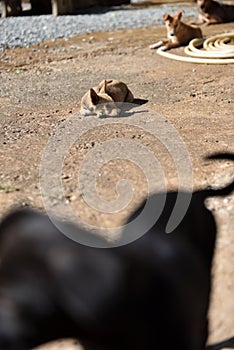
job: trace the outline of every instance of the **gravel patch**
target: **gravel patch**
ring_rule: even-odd
[[[182,8],[185,10],[184,17],[189,16],[196,18],[197,14],[196,7],[190,4],[184,4],[168,5],[164,4],[157,7],[139,8],[122,6],[98,9],[92,9],[93,12],[83,14],[55,17],[51,15],[15,17],[0,18],[0,50],[2,51],[7,48],[22,47],[26,47],[40,43],[46,40],[55,40],[59,38],[68,38],[79,34],[103,31],[109,31],[127,28],[137,28],[154,25],[158,27],[163,25],[162,17],[165,12],[174,13]]]

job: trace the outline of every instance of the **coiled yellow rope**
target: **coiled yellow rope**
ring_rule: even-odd
[[[180,61],[196,63],[221,64],[227,64],[234,63],[234,32],[230,32],[232,33],[227,33],[216,35],[206,39],[198,38],[192,39],[187,47],[185,47],[185,53],[189,56],[181,56],[164,51],[160,48],[157,49],[157,53],[162,56],[172,59]]]

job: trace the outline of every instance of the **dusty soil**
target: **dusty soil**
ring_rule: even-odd
[[[233,177],[233,164],[228,161],[208,161],[203,158],[214,152],[234,152],[233,87],[233,65],[215,65],[195,64],[178,62],[158,56],[155,51],[148,49],[148,45],[166,36],[164,28],[144,28],[135,30],[126,30],[104,33],[87,34],[70,39],[44,43],[35,47],[24,49],[13,49],[0,53],[0,177],[0,215],[5,214],[10,208],[20,205],[31,206],[44,211],[39,184],[39,170],[43,151],[50,137],[54,135],[57,127],[79,113],[79,99],[89,88],[105,78],[121,79],[127,83],[137,99],[148,100],[141,108],[153,111],[154,122],[157,127],[157,112],[178,131],[190,155],[193,168],[193,188],[206,188],[210,186],[225,186]],[[133,202],[118,215],[102,213],[86,204],[77,185],[76,177],[82,161],[89,151],[108,140],[130,139],[142,144],[150,150],[162,166],[169,189],[176,188],[178,181],[176,167],[167,149],[149,131],[140,129],[133,125],[127,126],[119,118],[115,120],[119,123],[93,128],[80,137],[69,150],[63,167],[61,176],[64,187],[66,202],[87,222],[97,226],[112,226],[120,223],[147,193],[147,178],[133,162],[113,160],[99,169],[97,187],[99,195],[106,200],[116,199],[115,185],[122,177],[130,179],[134,188]],[[217,219],[218,227],[218,236],[213,275],[214,276],[212,300],[210,310],[210,331],[209,344],[234,336],[234,269],[234,197],[230,197],[210,200],[208,204]],[[203,34],[209,35],[231,30],[232,24],[203,27]],[[57,343],[53,346],[42,347],[46,349],[79,349],[75,341]],[[92,122],[97,117],[86,117]],[[55,198],[55,207],[59,199]],[[175,142],[175,149],[180,146]]]

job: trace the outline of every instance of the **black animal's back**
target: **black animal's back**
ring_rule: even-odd
[[[11,213],[0,225],[0,349],[9,350],[26,350],[47,341],[62,337],[77,337],[83,343],[87,350],[146,350],[204,350],[207,337],[207,312],[209,304],[211,267],[216,235],[216,225],[213,217],[203,203],[207,196],[226,195],[233,190],[234,182],[224,189],[199,191],[192,194],[190,205],[183,219],[171,234],[166,234],[166,226],[177,198],[178,192],[167,192],[165,205],[161,216],[155,224],[144,236],[132,243],[121,247],[106,249],[91,248],[74,242],[61,234],[47,216],[27,210]],[[89,233],[67,224],[68,228],[88,237]],[[129,220],[134,219],[144,207],[144,202]],[[158,202],[166,193],[156,194]],[[142,225],[147,226],[149,218],[145,217]],[[191,193],[182,192],[185,200]],[[150,215],[157,211],[153,206]],[[127,227],[125,234],[129,234]]]

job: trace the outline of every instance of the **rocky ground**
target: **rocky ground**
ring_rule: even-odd
[[[155,51],[148,49],[149,45],[165,36],[165,28],[143,28],[85,34],[66,40],[49,41],[29,48],[8,49],[0,53],[0,215],[6,214],[10,208],[20,205],[31,206],[44,211],[39,180],[41,160],[45,147],[60,125],[77,117],[79,110],[80,99],[85,92],[104,78],[120,79],[126,82],[138,100],[149,101],[137,107],[135,114],[123,119],[103,119],[99,120],[95,117],[86,117],[84,122],[82,118],[78,116],[77,124],[90,122],[89,130],[77,138],[74,143],[67,151],[61,172],[61,177],[64,190],[65,203],[78,213],[82,220],[94,226],[114,226],[120,223],[147,193],[147,180],[152,174],[153,170],[149,168],[149,174],[144,174],[144,170],[128,160],[112,159],[97,171],[97,190],[102,199],[109,200],[116,199],[115,185],[120,179],[129,178],[133,187],[132,203],[118,214],[102,213],[87,204],[82,195],[82,189],[77,187],[77,180],[82,162],[90,151],[110,140],[115,148],[119,140],[128,139],[144,146],[161,165],[169,189],[175,188],[179,182],[178,166],[172,158],[185,146],[190,156],[193,172],[193,188],[222,187],[233,179],[233,164],[229,161],[208,161],[203,158],[214,152],[234,152],[233,87],[233,65],[217,65],[195,64],[178,62],[158,56]],[[234,274],[234,197],[230,197],[209,200],[208,204],[218,222],[218,238],[213,273],[213,290],[210,311],[210,331],[209,344],[234,336],[233,312]],[[226,24],[203,28],[204,35],[209,35],[229,31],[233,28],[232,24]],[[42,349],[77,349],[78,345],[73,340],[69,342],[60,342]],[[162,124],[165,138],[164,146],[159,139],[162,134]],[[54,198],[53,206],[57,206],[61,198]],[[149,131],[147,122],[151,122],[153,132]],[[101,123],[98,127],[94,126],[97,120]],[[149,111],[150,117],[145,116],[145,111]],[[173,143],[173,149],[166,149]],[[166,128],[167,122],[172,128]]]

